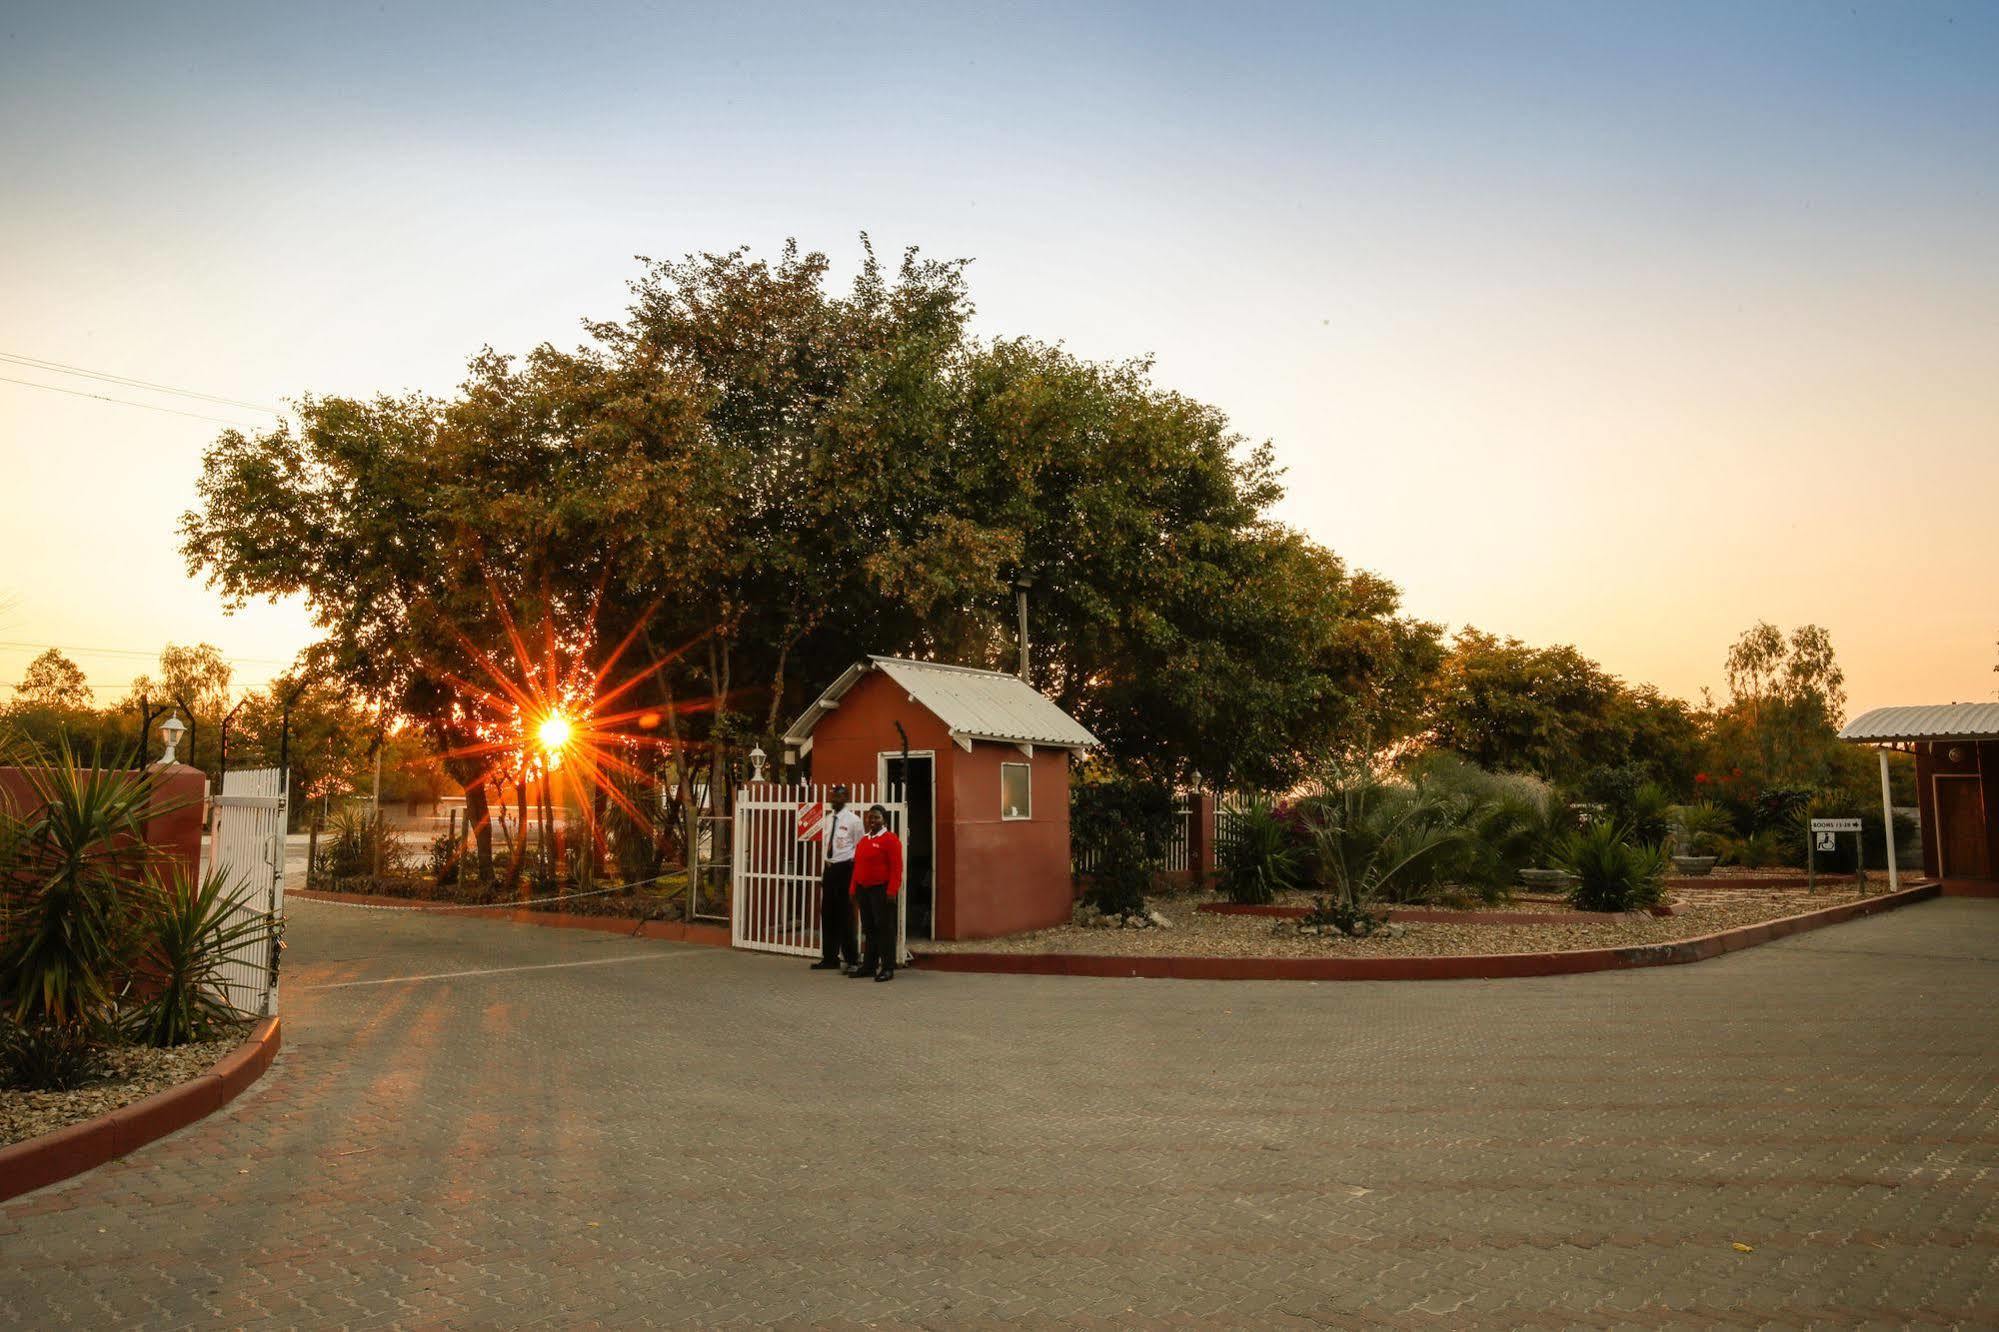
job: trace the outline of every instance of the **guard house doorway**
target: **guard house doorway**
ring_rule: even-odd
[[[883,752],[878,755],[879,789],[892,794],[901,789],[907,807],[905,838],[906,868],[905,897],[907,936],[935,939],[936,832],[935,753],[927,750],[908,753],[906,770],[902,751]]]
[[[1937,774],[1934,779],[1941,877],[1985,880],[1992,872],[1986,840],[1985,816],[1981,777],[1977,775]]]

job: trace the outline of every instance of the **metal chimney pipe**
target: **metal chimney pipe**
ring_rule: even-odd
[[[1032,581],[1024,576],[1017,579],[1015,583],[1017,609],[1019,658],[1018,667],[1019,678],[1026,683],[1029,679],[1030,644],[1028,622],[1028,591]]]

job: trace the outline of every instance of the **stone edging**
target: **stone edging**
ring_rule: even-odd
[[[469,917],[556,928],[583,929],[622,934],[627,937],[724,947],[731,947],[730,929],[724,925],[648,920],[632,917],[586,915],[500,906],[483,906],[428,913],[444,917]],[[287,893],[287,897],[337,904],[392,907],[407,909],[433,908],[450,904],[383,895],[294,890]]]
[[[82,1173],[187,1126],[227,1104],[256,1081],[270,1065],[281,1045],[280,1019],[273,1017],[256,1021],[246,1039],[202,1074],[98,1117],[71,1125],[0,1148],[0,1200],[11,1198]]]
[[[1554,924],[1601,924],[1614,920],[1641,920],[1678,915],[1684,910],[1684,902],[1676,900],[1640,911],[1616,913],[1589,912],[1576,910],[1502,910],[1393,907],[1383,912],[1383,918],[1392,922],[1507,925]],[[1200,903],[1194,908],[1199,912],[1222,915],[1243,915],[1302,920],[1311,908],[1262,904]]]
[[[1007,974],[1226,980],[1309,980],[1316,981],[1489,979],[1570,974],[1698,962],[1780,938],[1874,914],[1938,896],[1939,885],[1927,883],[1896,892],[1685,940],[1623,947],[1531,953],[1446,956],[1322,958],[1272,958],[1129,956],[1077,954],[941,953],[918,955],[917,965],[924,970]]]

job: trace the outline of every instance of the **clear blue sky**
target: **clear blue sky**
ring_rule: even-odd
[[[1827,624],[1841,649],[1855,705],[1987,696],[1992,689],[1999,454],[1999,4],[975,6],[971,7],[611,6],[13,6],[0,21],[0,350],[263,402],[307,391],[448,390],[471,351],[578,339],[580,318],[618,312],[635,256],[799,241],[852,268],[857,236],[969,257],[982,332],[1057,337],[1090,357],[1156,354],[1158,382],[1217,404],[1291,467],[1284,518],[1402,585],[1415,612],[1581,648],[1621,673],[1686,695],[1715,682],[1728,639],[1755,618]],[[172,531],[213,424],[1,383],[0,640],[153,649],[167,637],[218,641],[259,681],[306,637],[295,607],[226,618],[181,572]],[[236,412],[0,364],[0,374],[231,415]],[[122,684],[135,661],[79,656],[97,683]],[[0,646],[0,679],[15,680],[28,652]]]

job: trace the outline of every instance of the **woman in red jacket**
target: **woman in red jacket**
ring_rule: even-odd
[[[851,887],[866,933],[866,952],[863,964],[847,973],[851,979],[872,975],[876,981],[891,981],[898,961],[898,918],[897,903],[903,875],[903,847],[896,834],[888,830],[886,810],[878,804],[865,813],[866,835],[856,844]]]

